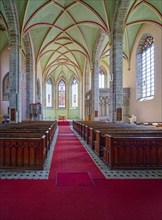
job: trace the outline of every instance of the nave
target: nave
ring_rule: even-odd
[[[69,125],[67,126],[58,126],[51,148],[45,166],[43,171],[24,171],[16,177],[16,172],[9,176],[10,180],[1,173],[0,188],[0,194],[1,198],[0,207],[0,218],[4,220],[13,219],[26,219],[30,220],[37,219],[47,220],[58,219],[62,220],[66,219],[71,220],[76,219],[81,220],[94,219],[98,220],[105,219],[116,220],[120,219],[127,220],[127,219],[138,220],[148,219],[153,220],[160,220],[162,215],[161,207],[162,201],[162,180],[160,175],[157,170],[156,176],[144,176],[136,177],[131,176],[137,171],[126,171],[130,176],[121,177],[123,171],[109,171],[115,173],[110,177],[105,173],[106,169],[104,163],[98,160],[95,154],[89,150],[87,155],[87,147],[80,138],[80,141]],[[66,173],[72,182],[66,180],[66,174],[61,185],[58,173]],[[86,180],[87,176],[81,176],[80,180],[75,179],[75,175],[69,176],[69,174],[84,174],[88,173],[90,178]],[[90,154],[93,158],[93,162],[89,156]],[[152,171],[146,171],[153,174]],[[21,176],[23,172],[24,176]]]
[[[91,158],[91,159],[99,169],[102,173],[106,179],[140,179],[138,178],[145,179],[143,178],[149,179],[153,179],[162,178],[162,170],[110,170],[103,160],[101,160],[98,156],[80,136],[74,131],[72,126],[72,122],[69,121],[68,123],[64,121],[64,126],[58,126],[58,127],[55,133],[50,149],[49,149],[47,157],[44,164],[44,168],[45,169],[36,171],[30,170],[18,171],[4,170],[0,169],[0,179],[48,179],[50,174],[50,170],[55,147],[56,145],[57,138],[60,137],[62,138],[63,136],[68,137],[77,137],[81,143],[83,147]]]

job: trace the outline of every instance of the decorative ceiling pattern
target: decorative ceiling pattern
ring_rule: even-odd
[[[110,34],[113,26],[113,16],[115,12],[115,6],[116,0],[15,0],[18,12],[21,34],[21,40],[28,33],[31,37],[34,49],[36,63],[40,62],[43,75],[43,78],[46,79],[53,75],[61,73],[68,74],[69,72],[74,74],[79,77],[83,74],[85,63],[88,60],[91,64],[93,56],[93,53],[100,31],[105,32],[105,38],[102,45],[101,58],[105,63],[109,64],[109,44],[111,40]],[[151,23],[157,25],[162,28],[162,0],[130,0],[130,4],[128,6],[127,14],[125,18],[125,26],[123,38],[123,52],[126,59],[129,59],[134,41],[141,27],[145,23]],[[2,50],[7,43],[6,40],[6,34],[2,33],[0,49]],[[0,2],[1,16],[5,20],[6,16],[3,7],[2,2]]]

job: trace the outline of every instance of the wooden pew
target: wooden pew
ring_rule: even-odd
[[[107,164],[110,168],[111,169],[161,169],[162,167],[162,137],[160,136],[132,136],[124,135],[126,136],[116,135],[106,135],[105,140],[105,147],[104,158]]]
[[[2,132],[0,129],[0,138],[11,138],[9,137],[17,138],[15,137],[20,138],[29,138],[38,137],[45,135],[45,143],[46,153],[47,155],[49,148],[50,150],[50,138],[49,134],[50,134],[48,130],[47,131],[37,130],[31,129],[33,130],[16,130],[12,129],[14,130],[9,130],[7,131],[3,130]]]
[[[100,157],[104,156],[102,157],[111,169],[136,169],[134,168],[143,169],[154,169],[152,168],[158,169],[162,167],[162,152],[161,148],[162,142],[162,129],[156,128],[156,126],[134,125],[118,123],[106,123],[92,122],[84,123],[83,127],[81,121],[79,127],[79,132],[81,132],[82,136],[91,147]],[[136,161],[130,161],[134,156],[138,157],[138,153],[140,158]],[[107,140],[107,136],[111,136],[111,140]],[[132,140],[134,144],[134,148],[130,147],[132,146],[131,142]],[[125,140],[124,144],[122,144],[121,140]],[[154,143],[158,144],[156,149]],[[125,160],[122,158],[126,158],[126,162],[122,162]]]
[[[96,131],[100,130],[101,131],[102,129],[102,133],[107,133],[112,130],[113,131],[117,130],[116,131],[125,130],[127,131],[132,130],[136,131],[139,130],[143,131],[147,130],[147,131],[151,129],[151,130],[155,131],[158,129],[155,127],[146,127],[142,125],[143,126],[137,125],[139,126],[135,125],[127,124],[123,124],[115,123],[117,124],[112,124],[104,125],[106,124],[100,125],[94,125],[88,128],[87,130],[87,134],[85,135],[86,137],[86,140],[89,139],[89,143],[91,148],[94,149],[96,138]],[[89,134],[89,137],[87,137],[88,136]],[[89,133],[88,131],[89,129]]]
[[[124,135],[131,136],[150,137],[157,137],[161,136],[162,138],[162,130],[156,129],[142,130],[144,129],[129,129],[124,128],[120,129],[112,129],[106,130],[104,129],[96,130],[95,134],[94,143],[94,150],[101,158],[103,155],[103,149],[105,146],[105,138],[106,134],[113,135],[117,135],[122,136]]]
[[[16,138],[11,137],[7,138],[0,138],[0,168],[3,169],[26,169],[39,169],[39,170],[43,169],[43,165],[46,158],[46,149],[45,145],[46,145],[45,135],[41,136],[40,134],[40,137],[26,138]]]
[[[47,156],[47,153],[50,147],[51,142],[57,126],[57,122],[49,122],[45,121],[41,122],[37,122],[33,121],[34,122],[28,122],[8,124],[0,127],[0,168],[4,168],[9,169],[9,168],[28,169],[43,169],[43,165],[45,160]]]

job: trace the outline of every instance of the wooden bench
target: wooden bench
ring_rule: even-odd
[[[93,148],[96,153],[101,157],[103,156],[103,149],[105,146],[105,138],[106,134],[113,135],[117,135],[121,136],[125,135],[130,136],[150,137],[157,137],[161,136],[162,138],[162,130],[152,129],[154,130],[148,129],[150,130],[137,129],[137,128],[135,129],[112,129],[106,130],[104,129],[96,130],[95,134],[94,143],[94,148]]]
[[[111,168],[109,169],[161,169],[162,167],[162,137],[158,136],[132,136],[124,135],[126,136],[116,135],[106,135],[105,140],[104,159],[109,167]]]
[[[101,131],[102,129],[103,133],[105,130],[107,134],[109,130],[115,131],[124,130],[135,129],[133,130],[137,129],[137,130],[141,129],[145,130],[145,127],[143,126],[138,126],[132,125],[134,126],[127,124],[106,124],[108,125],[102,124],[104,125],[94,125],[90,127],[89,126],[86,130],[86,135],[85,135],[87,143],[89,143],[90,146],[93,150],[95,145],[96,144],[94,144],[96,140],[96,131],[100,130]]]
[[[102,157],[111,169],[133,169],[137,168],[142,169],[151,169],[155,168],[158,169],[162,167],[161,159],[162,157],[161,153],[162,137],[162,129],[157,128],[156,126],[134,125],[122,123],[110,123],[90,122],[86,123],[79,122],[79,132],[81,132],[83,137],[90,146],[98,155],[98,156]],[[141,150],[142,153],[141,149],[144,143],[143,158],[143,162],[140,158],[140,164],[138,161],[131,161],[135,153],[136,157]],[[152,145],[155,141],[158,145],[158,150],[152,150],[151,143]],[[134,141],[134,146],[133,152],[131,146],[131,141]],[[150,154],[149,159],[144,159],[149,156],[144,154],[148,153]],[[121,142],[122,140],[126,140],[122,146]],[[138,149],[139,143],[141,146],[140,150]],[[125,150],[124,146],[130,150]],[[107,136],[112,138],[108,140]],[[126,162],[123,161],[125,157]],[[147,145],[145,144],[147,139]],[[126,154],[122,153],[126,151]],[[77,127],[76,124],[75,122],[75,127]],[[130,141],[130,146],[128,145]],[[136,148],[136,152],[134,152]]]
[[[24,138],[26,137],[18,138],[11,137],[7,138],[1,138],[0,136],[0,168],[3,169],[31,169],[37,169],[41,170],[43,169],[43,165],[46,158],[46,144],[45,135],[42,135],[44,136],[29,138]]]
[[[0,168],[10,169],[14,168],[21,169],[43,169],[43,165],[45,160],[47,156],[47,153],[50,147],[51,142],[57,126],[57,122],[46,122],[48,121],[42,122],[36,122],[28,122],[8,124],[0,127]]]
[[[9,137],[17,138],[15,137],[20,138],[29,138],[38,137],[45,135],[45,143],[46,153],[47,155],[49,148],[50,150],[50,137],[49,133],[50,134],[48,130],[47,131],[41,130],[33,130],[35,129],[29,130],[16,130],[12,129],[14,130],[9,130],[7,131],[3,130],[2,132],[0,129],[0,138],[11,138]]]
[[[117,130],[116,131],[124,130],[128,131],[131,130],[138,131],[136,130],[140,131],[139,130],[143,131],[148,130],[146,131],[151,130],[155,131],[158,129],[155,127],[146,127],[142,125],[138,125],[123,123],[124,124],[118,123],[112,123],[111,125],[111,123],[105,126],[101,125],[95,125],[94,127],[94,125],[88,128],[87,131],[87,135],[85,136],[89,136],[88,135],[90,136],[86,138],[89,139],[89,143],[92,149],[94,148],[94,143],[96,139],[96,135],[95,134],[97,130],[102,130],[102,133],[108,133],[108,131],[113,131]],[[88,131],[89,128],[89,133]],[[159,132],[159,129],[158,130]]]

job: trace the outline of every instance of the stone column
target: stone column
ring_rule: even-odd
[[[88,108],[87,93],[90,89],[90,70],[89,63],[88,60],[85,66],[85,69],[84,74],[82,79],[83,85],[83,94],[82,98],[83,102],[83,110],[82,108],[83,116],[83,120],[87,120],[88,114],[89,116]]]
[[[9,62],[10,70],[9,74],[10,88],[9,102],[9,106],[10,112],[9,110],[10,117],[10,121],[14,122],[18,122],[21,121],[20,114],[19,116],[20,110],[20,103],[19,103],[20,98],[19,87],[20,82],[19,65],[19,45],[15,43],[17,42],[12,42],[10,45],[10,50],[9,55],[10,59]]]
[[[99,80],[99,61],[97,60],[93,61],[95,62],[94,65],[94,69],[92,70],[91,79],[91,88],[92,86],[91,91],[92,97],[91,114],[91,120],[95,120],[97,121],[99,117],[99,82],[98,84]]]
[[[9,105],[9,109],[10,121],[13,122],[20,122],[21,120],[21,113],[20,115],[21,110],[20,95],[20,74],[19,70],[20,66],[19,50],[20,46],[20,35],[19,24],[16,6],[15,1],[10,0],[6,1],[7,0],[2,0],[2,4],[3,4],[6,17],[8,25],[9,31],[9,50],[10,48],[9,55],[9,74],[10,86]]]
[[[30,115],[30,104],[33,103],[33,79],[32,68],[33,70],[32,65],[32,59],[30,55],[31,54],[27,54],[26,59],[26,114],[28,118]]]
[[[43,120],[46,120],[46,83],[45,81],[42,85],[42,95],[43,93],[42,98],[42,109],[44,109],[43,113],[42,111],[43,115]],[[53,102],[54,102],[54,101],[53,100]],[[54,105],[54,104],[53,103],[53,105]]]
[[[113,21],[113,25],[111,35],[112,43],[112,47],[110,53],[110,72],[111,76],[110,87],[110,121],[114,122],[118,121],[122,122],[123,120],[123,115],[122,111],[123,105],[123,40],[124,26],[125,18],[130,0],[116,0],[116,6]]]
[[[87,63],[85,70],[85,95],[90,89],[90,80],[89,82],[90,76],[90,71],[89,73],[90,69],[88,64]]]
[[[33,73],[34,75],[33,66],[33,61],[32,48],[29,35],[28,34],[24,36],[23,42],[24,40],[24,46],[26,54],[26,67],[25,84],[25,94],[26,92],[25,101],[25,105],[26,113],[25,111],[26,117],[26,118],[30,118],[30,104],[33,103],[33,84],[34,80]]]
[[[85,112],[83,112],[83,108],[85,111],[85,106],[83,104],[83,97],[85,97],[84,89],[83,82],[83,77],[82,79],[79,84],[79,81],[78,84],[78,103],[79,117],[81,119],[83,119],[83,113],[85,116]],[[80,91],[82,92],[79,92]],[[84,119],[85,121],[85,118]]]
[[[110,61],[111,65],[110,70],[111,77],[110,86],[110,121],[114,122],[118,121],[122,121],[122,116],[123,96],[123,52],[123,46],[122,41],[123,39],[122,34],[114,33],[113,38],[112,46],[110,54]]]

